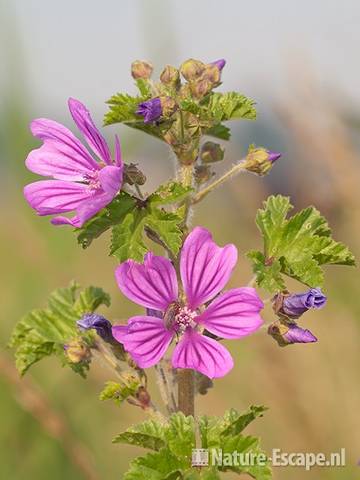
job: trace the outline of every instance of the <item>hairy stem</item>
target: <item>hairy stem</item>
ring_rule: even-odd
[[[200,201],[212,191],[216,188],[220,186],[228,180],[234,176],[240,173],[245,170],[245,164],[243,160],[236,164],[220,178],[213,182],[193,196],[192,200],[192,204],[196,204]]]
[[[178,378],[178,411],[182,412],[187,416],[191,415],[194,416],[195,407],[194,402],[195,393],[194,384],[194,374],[193,370],[187,369],[179,369],[177,374]]]

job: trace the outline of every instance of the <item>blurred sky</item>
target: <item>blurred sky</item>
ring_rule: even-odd
[[[100,115],[104,110],[103,101],[117,90],[132,90],[132,81],[127,70],[132,60],[142,58],[153,60],[158,70],[165,63],[179,64],[183,60],[192,56],[208,61],[224,56],[228,62],[227,89],[239,88],[246,94],[260,101],[263,95],[278,96],[288,81],[287,73],[289,68],[305,62],[317,75],[321,86],[341,92],[346,102],[360,104],[358,48],[360,41],[360,2],[356,0],[303,0],[299,2],[284,0],[265,1],[213,0],[75,0],[50,1],[46,0],[0,0],[1,29],[0,36],[1,81],[3,85],[15,82],[31,96],[33,113],[45,116],[57,111],[69,95],[80,98]],[[21,69],[14,58],[21,56]]]

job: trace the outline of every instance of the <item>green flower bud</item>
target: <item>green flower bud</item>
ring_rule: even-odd
[[[223,147],[219,144],[209,141],[205,143],[202,145],[201,150],[200,156],[203,163],[212,163],[223,160],[225,151]]]
[[[170,65],[166,65],[160,76],[160,80],[164,85],[176,87],[180,85],[180,74],[178,70],[174,67]]]
[[[160,98],[162,110],[162,116],[166,117],[170,117],[177,109],[177,104],[174,99],[168,96],[161,96]]]
[[[281,157],[281,154],[276,152],[272,152],[262,147],[255,147],[251,145],[248,152],[245,162],[245,168],[249,171],[261,176],[265,175],[270,171],[273,166],[274,162]]]
[[[83,361],[88,361],[91,357],[91,352],[88,346],[84,344],[81,340],[73,340],[68,344],[64,345],[64,351],[70,362],[75,363],[79,363]]]
[[[205,69],[205,64],[198,60],[193,59],[189,59],[183,63],[180,68],[180,71],[182,75],[186,80],[190,82],[195,80],[199,78],[201,76]]]
[[[131,68],[131,74],[134,79],[149,79],[151,76],[153,71],[153,67],[149,62],[137,60],[132,63]]]
[[[128,183],[130,185],[144,185],[146,181],[146,177],[137,166],[137,165],[132,163],[130,164],[125,164],[124,167],[124,183]]]

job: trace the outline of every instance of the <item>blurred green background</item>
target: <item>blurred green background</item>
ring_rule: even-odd
[[[50,359],[33,368],[27,379],[20,381],[14,368],[12,354],[5,346],[16,321],[30,309],[44,305],[49,292],[75,278],[83,285],[95,284],[103,287],[114,298],[107,316],[113,320],[139,311],[122,297],[114,281],[114,260],[106,256],[108,238],[99,239],[89,250],[81,251],[70,228],[54,228],[46,218],[37,218],[23,200],[22,187],[36,177],[23,168],[27,152],[38,144],[27,131],[30,119],[40,116],[52,118],[74,129],[65,103],[70,95],[89,105],[98,126],[106,109],[103,101],[116,91],[134,91],[128,67],[135,58],[152,60],[158,75],[166,62],[176,65],[190,56],[208,61],[226,57],[228,63],[223,74],[224,90],[236,89],[258,101],[259,121],[234,123],[232,141],[227,145],[225,162],[217,170],[222,172],[243,154],[251,142],[285,153],[270,175],[264,179],[248,175],[239,176],[202,203],[192,221],[212,229],[218,243],[234,242],[242,253],[261,244],[254,222],[255,211],[269,193],[290,194],[297,209],[313,204],[327,216],[337,238],[348,243],[356,255],[360,249],[359,181],[360,63],[355,46],[359,44],[360,3],[352,0],[287,2],[282,0],[252,2],[199,0],[156,0],[92,1],[0,0],[0,202],[1,216],[0,247],[1,261],[0,384],[0,480],[120,479],[130,459],[138,453],[130,447],[111,445],[112,437],[131,423],[144,418],[142,413],[127,405],[119,408],[96,399],[104,381],[112,378],[111,373],[94,364],[87,382]],[[248,430],[261,436],[266,450],[331,452],[346,447],[348,466],[342,469],[275,469],[274,479],[353,480],[360,478],[359,403],[360,328],[359,271],[335,266],[327,271],[326,292],[330,300],[324,310],[307,314],[303,322],[321,340],[316,344],[279,348],[271,338],[261,334],[228,344],[236,360],[236,368],[205,397],[198,400],[197,410],[204,413],[221,414],[228,408],[246,409],[251,403],[267,404],[271,410]],[[150,180],[145,188],[150,191],[174,172],[174,163],[165,144],[121,126],[104,130],[110,142],[115,132],[120,134],[125,162],[138,162]],[[251,277],[250,266],[243,256],[232,279],[231,286],[245,285]],[[273,315],[268,307],[265,316],[269,322]]]

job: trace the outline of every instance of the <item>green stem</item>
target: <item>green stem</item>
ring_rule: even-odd
[[[199,202],[207,195],[216,188],[220,186],[228,180],[234,176],[240,173],[245,170],[245,164],[243,160],[236,164],[227,172],[221,177],[209,185],[193,196],[192,200],[192,204],[195,204]]]

